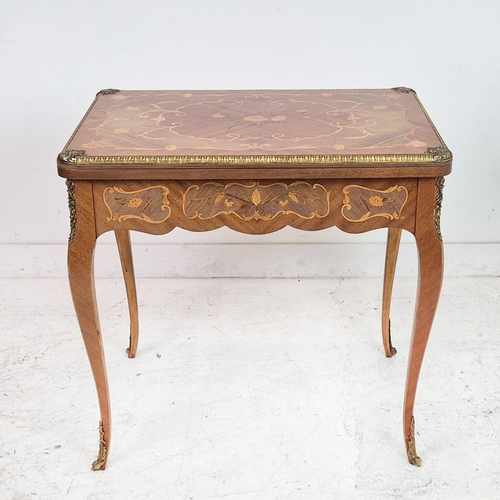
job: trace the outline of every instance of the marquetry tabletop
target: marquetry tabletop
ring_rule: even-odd
[[[83,120],[59,157],[59,170],[61,175],[75,179],[112,178],[141,175],[137,168],[143,166],[143,177],[166,175],[170,178],[192,178],[197,175],[210,175],[214,168],[227,168],[223,175],[241,174],[240,166],[273,169],[273,175],[296,175],[296,167],[300,167],[302,174],[323,177],[345,177],[350,166],[350,175],[382,175],[379,168],[375,174],[372,167],[406,168],[405,175],[412,177],[448,174],[451,155],[415,93],[411,89],[400,87],[393,89],[358,90],[273,90],[189,91],[119,91],[111,89],[100,92]]]

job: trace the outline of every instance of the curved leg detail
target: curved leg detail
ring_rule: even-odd
[[[99,449],[97,459],[93,462],[91,467],[93,471],[98,470],[104,470],[106,465],[107,459],[107,444],[105,438],[105,433],[102,421],[99,424],[99,437],[100,435],[99,444]]]
[[[415,451],[415,436],[413,410],[419,375],[423,359],[439,298],[443,277],[443,244],[436,236],[432,227],[432,232],[428,231],[421,234],[417,232],[416,236],[419,259],[419,273],[416,306],[410,350],[404,405],[404,435],[409,461],[414,465],[421,466],[421,461]]]
[[[410,424],[410,433],[407,437],[407,453],[410,464],[420,467],[422,464],[422,460],[417,454],[416,450],[415,435],[415,423],[413,415]]]
[[[129,346],[126,351],[129,358],[134,358],[136,355],[138,344],[139,327],[138,314],[138,305],[132,254],[130,235],[129,230],[115,230],[115,235],[119,252],[127,296],[129,310],[130,324],[130,331]]]
[[[399,249],[402,230],[397,228],[389,228],[387,241],[385,265],[383,289],[382,308],[382,336],[385,353],[387,357],[391,357],[397,353],[397,350],[392,346],[391,333],[390,309],[395,273],[396,266]]]
[[[96,301],[93,266],[93,260],[96,237],[93,214],[91,183],[79,181],[75,183],[76,215],[77,221],[73,239],[69,242],[68,253],[68,273],[71,292],[76,313],[97,390],[101,418],[100,431],[100,446],[99,459],[92,465],[94,470],[103,470],[106,465],[106,461],[109,451],[111,432],[111,421],[108,382]]]

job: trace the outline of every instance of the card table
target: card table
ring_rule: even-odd
[[[57,159],[58,174],[67,179],[70,214],[70,232],[68,248],[68,271],[72,298],[97,389],[100,412],[100,446],[93,470],[104,470],[109,456],[111,434],[110,401],[104,353],[94,288],[93,257],[97,237],[111,230],[116,236],[127,293],[130,316],[129,358],[136,357],[138,342],[138,308],[129,231],[164,234],[178,227],[191,231],[206,231],[225,226],[237,231],[257,235],[278,231],[287,226],[309,231],[337,227],[351,234],[386,228],[388,232],[382,302],[382,340],[387,358],[397,353],[392,345],[389,314],[395,269],[402,229],[414,234],[419,258],[419,276],[404,402],[403,431],[409,463],[421,466],[415,445],[414,402],[421,365],[438,302],[443,276],[443,249],[440,221],[444,177],[451,172],[452,156],[415,93],[411,88],[398,87],[390,89],[358,90],[238,90],[146,91],[109,89],[100,91]]]

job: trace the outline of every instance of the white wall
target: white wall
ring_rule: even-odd
[[[67,198],[63,179],[57,177],[55,159],[98,90],[111,87],[123,89],[324,88],[358,88],[408,86],[415,89],[454,155],[454,171],[446,180],[442,230],[446,242],[454,245],[458,270],[461,252],[471,274],[498,273],[500,257],[500,38],[499,34],[500,4],[497,0],[423,0],[414,2],[359,0],[205,0],[86,0],[1,0],[0,5],[0,223],[0,275],[35,275],[58,274],[64,263],[64,248],[68,232]],[[290,243],[371,243],[384,241],[385,233],[375,232],[357,236],[346,235],[337,230],[310,233],[287,230],[258,239],[268,245]],[[140,235],[134,237],[140,243],[237,243],[258,240],[225,230],[196,235],[178,230],[162,238]],[[240,247],[241,261],[245,262],[245,246]]]

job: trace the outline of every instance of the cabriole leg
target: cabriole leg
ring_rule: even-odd
[[[385,267],[383,288],[382,311],[382,334],[384,350],[387,357],[391,357],[398,352],[392,345],[391,335],[390,308],[397,260],[399,249],[402,230],[397,228],[388,228],[388,234],[386,252]]]
[[[404,435],[409,462],[414,465],[421,466],[421,460],[416,453],[415,436],[414,405],[419,375],[430,332],[437,307],[443,279],[443,245],[439,225],[440,206],[443,186],[439,184],[439,179],[425,179],[419,181],[419,201],[415,237],[417,246],[419,263],[419,274],[413,330],[410,348],[404,406]]]
[[[135,358],[137,350],[139,330],[138,313],[138,307],[136,287],[132,253],[130,235],[129,230],[115,230],[115,235],[119,252],[126,290],[129,310],[130,322],[130,335],[129,346],[127,350],[129,358]]]
[[[101,419],[99,428],[100,438],[98,459],[92,464],[92,470],[104,470],[108,456],[111,434],[111,424],[108,383],[96,301],[94,281],[93,261],[96,237],[91,183],[82,181],[75,182],[69,181],[68,186],[70,202],[72,228],[68,250],[68,271],[70,287],[76,313],[95,382],[98,396]]]

